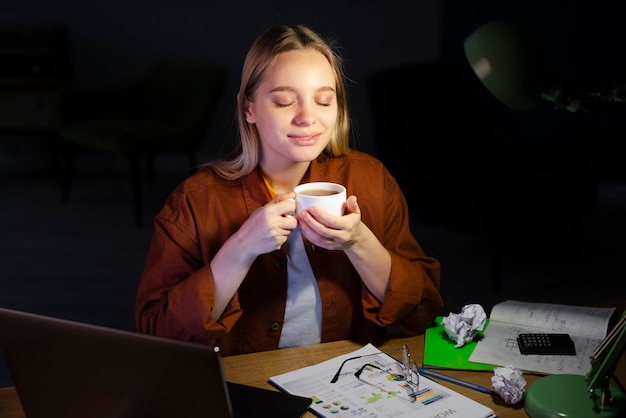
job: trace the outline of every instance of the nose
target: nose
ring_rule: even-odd
[[[311,105],[303,104],[299,107],[297,114],[295,115],[294,122],[298,125],[310,125],[315,123],[315,116],[313,108]]]

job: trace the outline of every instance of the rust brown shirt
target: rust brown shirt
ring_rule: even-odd
[[[271,198],[259,170],[237,180],[225,180],[210,168],[206,168],[186,180],[173,191],[154,220],[155,231],[137,293],[136,324],[138,332],[218,346],[224,355],[238,354],[278,348],[287,294],[287,248],[258,256],[218,322],[211,319],[214,296],[214,283],[209,263],[225,241],[238,229],[254,210],[266,204]],[[348,196],[355,195],[362,212],[362,220],[375,234],[391,255],[391,269],[389,290],[384,303],[380,303],[365,287],[343,251],[330,251],[304,243],[319,289],[322,301],[322,342],[381,334],[389,324],[409,335],[419,335],[443,309],[443,303],[439,293],[440,265],[436,259],[426,256],[409,229],[409,217],[405,198],[394,179],[377,158],[352,150],[347,156],[311,163],[308,181],[329,181],[346,185]]]

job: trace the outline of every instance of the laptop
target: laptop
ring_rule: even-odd
[[[28,418],[167,418],[175,417],[194,418],[249,418],[270,410],[273,416],[288,417],[300,417],[307,411],[312,399],[295,396],[285,393],[226,382],[222,366],[222,358],[218,348],[30,313],[0,308],[0,347],[24,411]]]

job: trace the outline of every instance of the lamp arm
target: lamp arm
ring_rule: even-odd
[[[614,372],[620,359],[626,348],[626,311],[612,330],[599,345],[591,356],[591,368],[585,377],[588,391],[592,392],[596,389],[602,389],[603,393],[607,392],[609,389],[610,376],[614,376]]]

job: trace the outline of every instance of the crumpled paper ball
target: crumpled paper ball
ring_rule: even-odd
[[[485,312],[481,305],[477,304],[470,304],[464,306],[459,314],[451,313],[442,319],[442,324],[446,333],[452,341],[456,341],[456,348],[462,347],[466,343],[471,342],[478,332],[483,330],[487,317]]]
[[[491,378],[493,391],[497,393],[507,404],[515,404],[519,402],[524,398],[526,391],[526,382],[520,369],[510,366],[495,368],[494,371],[494,376]]]

